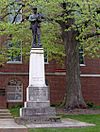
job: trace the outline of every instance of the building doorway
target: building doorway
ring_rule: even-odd
[[[6,93],[5,89],[0,89],[0,109],[5,108],[7,107],[6,98]]]

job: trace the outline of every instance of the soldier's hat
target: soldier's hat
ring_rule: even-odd
[[[35,11],[37,10],[37,7],[33,7],[32,10]]]

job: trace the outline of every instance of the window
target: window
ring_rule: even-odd
[[[0,89],[0,96],[5,96],[5,89]]]
[[[8,58],[8,62],[6,63],[22,63],[22,49],[21,42],[16,42],[12,43],[10,40],[8,43],[7,41],[7,46],[8,52],[7,56]],[[9,0],[10,4],[8,8],[9,15],[8,18],[9,22],[14,23],[16,24],[21,22],[22,18],[22,7],[21,9],[22,5],[20,3],[21,0]]]
[[[84,65],[84,57],[83,52],[84,54],[83,48],[80,48],[79,51],[79,57],[80,65]]]
[[[44,63],[47,64],[48,64],[48,56],[47,51],[44,51]]]
[[[1,52],[0,50],[0,66],[2,66],[2,65],[5,61],[6,60],[5,51],[3,51],[4,49],[2,51],[2,48],[0,48]]]
[[[22,102],[23,100],[23,83],[22,85],[21,81],[15,80],[11,80],[8,82],[7,91],[7,101],[10,102]]]
[[[20,0],[8,0],[10,1],[10,5],[8,9],[9,14],[8,18],[9,22],[14,23],[20,23],[22,20],[22,8],[21,10],[22,5],[18,2],[20,2]]]
[[[6,63],[22,63],[22,47],[21,42],[11,43],[13,42],[8,42],[7,45],[8,53],[7,54],[8,58],[8,62]]]

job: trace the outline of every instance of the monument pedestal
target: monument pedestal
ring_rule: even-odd
[[[27,99],[25,103],[23,108],[20,109],[20,118],[16,118],[16,122],[20,124],[35,123],[49,123],[53,121],[57,122],[61,119],[56,117],[56,112],[55,108],[50,107],[49,90],[48,86],[46,86],[45,82],[45,78],[44,61],[44,53],[43,48],[32,48],[30,53],[30,57],[29,74],[29,85],[27,89]]]

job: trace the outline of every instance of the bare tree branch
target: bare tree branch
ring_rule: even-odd
[[[95,32],[95,33],[86,34],[83,38],[86,39],[98,36],[100,36],[100,33]]]

